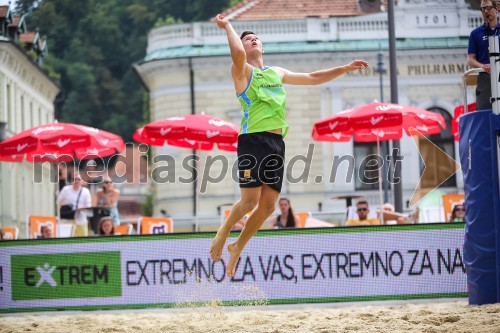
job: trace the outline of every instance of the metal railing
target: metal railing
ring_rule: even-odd
[[[474,69],[467,70],[462,76],[462,94],[464,109],[464,114],[468,114],[467,90],[468,85],[469,86],[476,86],[477,84],[477,76],[482,72],[486,72],[481,68],[472,68]]]
[[[250,30],[258,32],[259,36],[266,42],[310,42],[325,41],[387,39],[388,25],[386,12],[378,14],[364,15],[357,17],[334,17],[326,18],[310,17],[302,19],[252,21],[234,21],[233,25],[236,31]],[[225,32],[217,27],[213,22],[193,22],[195,23],[177,24],[156,28],[150,31],[148,38],[148,44],[147,53],[149,54],[160,49],[192,45],[223,45],[227,43]],[[458,26],[449,27],[445,29],[434,29],[427,34],[427,38],[457,37],[468,37],[471,28],[479,25],[483,19],[477,11],[458,11],[457,16]],[[415,29],[398,29],[396,38],[411,38],[415,36]],[[400,17],[406,13],[399,12]]]

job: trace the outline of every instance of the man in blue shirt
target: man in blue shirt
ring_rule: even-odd
[[[477,110],[491,109],[492,107],[490,99],[491,97],[490,65],[488,48],[489,44],[487,36],[500,34],[500,29],[497,13],[498,10],[496,0],[481,0],[481,10],[484,21],[482,25],[474,29],[470,34],[468,48],[468,63],[471,68],[481,68],[485,71],[478,74],[478,78],[476,92],[476,98]]]

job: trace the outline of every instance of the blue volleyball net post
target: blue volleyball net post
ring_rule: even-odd
[[[466,113],[460,119],[459,127],[460,133],[459,147],[461,164],[464,177],[464,185],[466,212],[466,225],[464,245],[464,261],[467,271],[467,280],[469,295],[469,304],[484,304],[500,302],[500,187],[499,180],[500,136],[500,44],[498,36],[489,36],[489,47],[491,70],[492,96],[492,109],[467,113],[466,88],[465,83],[468,75],[477,73],[478,69],[467,71],[464,75],[464,106]]]

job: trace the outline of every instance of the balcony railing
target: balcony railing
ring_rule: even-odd
[[[257,21],[234,21],[233,25],[236,31],[252,30],[256,32],[264,42],[311,42],[326,41],[387,39],[387,13],[379,13],[378,14],[366,15],[355,17],[342,17],[320,18],[312,17],[301,19]],[[171,25],[153,29],[149,34],[148,47],[148,54],[160,49],[194,45],[221,45],[226,43],[225,32],[217,27],[214,22],[195,22],[195,23]],[[483,22],[479,11],[461,10],[445,13],[449,16],[445,28],[435,29],[425,29],[425,34],[413,25],[405,26],[408,21],[413,21],[417,14],[402,12],[397,12],[395,16],[396,26],[396,38],[411,38],[417,36],[423,38],[458,37],[468,37],[471,30]]]

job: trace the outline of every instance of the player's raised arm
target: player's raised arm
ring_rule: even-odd
[[[232,26],[229,21],[225,19],[220,13],[215,17],[215,21],[218,27],[225,30],[226,32],[232,60],[233,64],[232,67],[232,71],[233,77],[237,77],[242,75],[245,73],[246,63],[246,55],[245,50],[241,41],[239,37]]]
[[[275,67],[281,74],[283,83],[287,84],[300,85],[317,85],[328,82],[346,73],[351,71],[363,69],[368,67],[368,63],[363,60],[355,60],[350,63],[345,65],[323,70],[321,70],[309,73],[296,73],[280,67]]]

